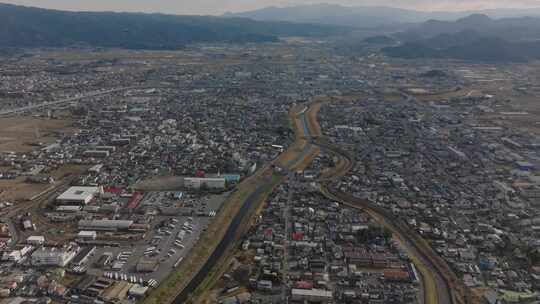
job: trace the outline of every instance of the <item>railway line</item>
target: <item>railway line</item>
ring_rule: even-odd
[[[39,231],[50,240],[57,240],[59,237],[50,235],[50,229],[58,228],[57,226],[49,222],[47,218],[43,215],[43,210],[46,204],[53,200],[57,195],[66,190],[77,177],[75,174],[67,177],[61,182],[36,195],[27,201],[18,204],[12,208],[0,213],[0,217],[8,219],[9,228],[13,237],[12,245],[17,244],[20,240],[22,234],[18,227],[18,223],[14,222],[14,218],[22,213],[29,213],[32,217],[33,222],[37,224]],[[65,233],[63,237],[66,237]]]
[[[81,100],[83,99],[105,95],[130,89],[134,87],[126,87],[124,88],[120,88],[103,91],[93,92],[83,96],[72,97],[49,102],[46,102],[34,105],[17,108],[1,111],[0,112],[0,116],[7,116],[19,113],[22,113],[34,110],[56,106],[63,104]]]

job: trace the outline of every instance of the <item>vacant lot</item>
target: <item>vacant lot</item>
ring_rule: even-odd
[[[0,201],[23,201],[28,200],[46,190],[61,182],[66,177],[71,174],[78,175],[87,170],[88,166],[69,165],[65,165],[51,172],[50,175],[56,180],[56,184],[33,184],[25,182],[26,178],[24,177],[20,177],[14,180],[0,180]]]
[[[154,177],[139,182],[134,185],[134,189],[142,191],[178,191],[184,189],[184,177],[174,176],[165,176],[161,177]]]
[[[49,144],[54,142],[61,133],[71,133],[75,130],[71,126],[72,122],[69,120],[41,119],[29,117],[12,117],[8,118],[0,118],[0,152],[28,152],[36,149],[38,143]]]

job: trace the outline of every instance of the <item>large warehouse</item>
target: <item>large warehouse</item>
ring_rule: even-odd
[[[96,195],[104,193],[102,187],[71,187],[57,198],[57,202],[61,204],[70,204],[85,205],[89,203]]]
[[[104,231],[110,231],[127,230],[135,223],[130,220],[80,220],[78,224],[79,230],[90,230],[95,231],[93,230]]]
[[[185,188],[190,189],[197,189],[197,190],[205,187],[209,189],[224,189],[226,186],[226,182],[225,178],[185,178],[184,180],[184,184]]]

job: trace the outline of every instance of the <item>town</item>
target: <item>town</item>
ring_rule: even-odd
[[[528,65],[476,64],[445,60],[418,61],[394,59],[375,53],[364,56],[346,56],[329,43],[307,39],[243,45],[194,45],[178,51],[151,51],[88,49],[29,50],[23,55],[0,57],[0,177],[1,303],[274,303],[462,303],[530,303],[540,299],[540,244],[537,240],[540,187],[540,129],[535,116],[540,113],[534,102],[540,92],[537,76]]]

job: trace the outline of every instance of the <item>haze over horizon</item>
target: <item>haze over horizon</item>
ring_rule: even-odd
[[[423,0],[364,0],[360,1],[348,0],[329,0],[325,1],[314,0],[201,0],[195,1],[181,0],[177,1],[165,0],[150,1],[140,0],[117,0],[113,1],[97,0],[49,0],[45,1],[41,0],[4,0],[0,2],[18,5],[31,6],[53,9],[83,11],[110,11],[185,14],[218,15],[228,12],[240,12],[264,8],[270,6],[277,6],[282,7],[325,3],[349,6],[386,6],[424,11],[468,11],[503,8],[535,8],[540,7],[540,0],[517,0],[509,4],[507,0],[437,0],[433,1]]]

